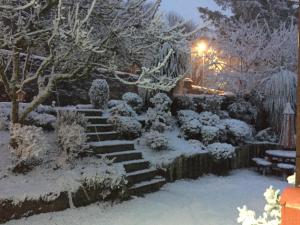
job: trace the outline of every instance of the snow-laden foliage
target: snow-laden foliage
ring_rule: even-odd
[[[112,100],[108,101],[108,105],[107,103],[109,109],[114,107],[120,104],[124,103],[124,101],[120,100]]]
[[[195,149],[200,152],[202,151],[206,151],[206,148],[204,144],[198,140],[196,140],[192,139],[188,141],[191,146]]]
[[[222,129],[226,128],[225,129],[227,136],[228,141],[234,145],[244,143],[248,140],[252,140],[253,138],[253,129],[251,126],[244,122],[239,120],[233,119],[224,119],[223,121],[222,119],[220,125],[217,126]]]
[[[131,117],[135,117],[137,116],[136,112],[132,109],[133,108],[126,103],[124,102],[119,104],[118,104],[115,106],[109,109],[110,114],[113,116],[120,116]]]
[[[199,120],[202,125],[207,126],[214,126],[218,124],[219,122],[220,124],[220,120],[219,116],[210,112],[203,112],[199,114]]]
[[[283,111],[287,102],[290,102],[293,108],[295,108],[296,102],[296,88],[297,78],[295,73],[286,70],[282,70],[274,74],[268,78],[262,81],[262,89],[265,95],[264,106],[265,110],[270,114],[269,119],[272,125],[275,129],[279,129],[281,124]]]
[[[218,127],[212,126],[202,126],[201,129],[201,139],[204,144],[207,145],[212,143],[218,141],[220,133],[220,129]]]
[[[199,120],[199,114],[196,112],[192,110],[180,110],[179,112],[178,110],[177,117],[178,121],[180,125],[182,125],[192,120]]]
[[[223,143],[214,143],[207,146],[207,150],[209,151],[212,156],[214,160],[218,161],[219,160],[226,159],[230,159],[234,157],[235,155],[235,149],[231,144]]]
[[[186,139],[199,139],[201,133],[201,129],[202,125],[199,119],[199,114],[194,111],[190,110],[180,110],[177,115],[177,117],[178,121],[181,126],[180,128],[181,132]]]
[[[140,112],[143,106],[144,105],[143,100],[138,94],[132,92],[129,92],[125,93],[122,97],[123,101],[124,101],[130,106],[137,112]]]
[[[167,94],[163,93],[159,93],[150,99],[150,101],[154,106],[157,110],[161,111],[165,111],[166,112],[170,111],[170,106],[171,108],[172,101],[168,96]]]
[[[8,129],[9,122],[7,116],[4,115],[4,113],[0,112],[0,131]]]
[[[257,217],[255,211],[250,210],[245,206],[242,207],[244,208],[238,208],[239,214],[239,216],[237,220],[238,223],[244,225],[280,225],[281,223],[281,208],[279,200],[280,196],[280,190],[274,190],[272,186],[270,186],[266,191],[264,194],[265,200],[266,200],[266,204],[264,208],[264,212],[262,216]]]
[[[10,149],[12,153],[14,162],[14,166],[13,171],[16,172],[26,172],[30,170],[35,166],[41,164],[43,161],[43,156],[47,150],[48,150],[49,146],[42,129],[34,126],[23,126],[20,124],[13,124],[10,126],[11,140]]]
[[[102,79],[97,79],[93,81],[89,91],[89,95],[91,104],[93,104],[95,108],[97,108],[106,109],[109,97],[109,86],[106,80]]]
[[[67,160],[71,162],[71,161],[79,156],[83,151],[87,149],[88,145],[87,144],[87,136],[85,130],[88,124],[87,120],[85,118],[82,114],[71,111],[60,111],[57,116],[56,129],[57,139],[62,151],[65,155]]]
[[[168,140],[165,136],[165,135],[157,131],[150,131],[144,135],[145,143],[146,145],[152,149],[157,151],[164,150],[168,148]]]
[[[170,128],[172,121],[172,117],[170,112],[162,111],[158,108],[154,107],[156,108],[148,108],[146,115],[146,121],[145,119],[146,125],[146,127],[159,132],[163,132],[168,129]]]
[[[228,106],[227,110],[228,110],[230,117],[244,121],[251,124],[255,123],[257,116],[257,109],[253,106],[252,106],[250,102],[242,101],[239,100],[235,102]]]
[[[278,143],[279,138],[275,131],[271,128],[269,128],[271,127],[267,128],[258,132],[255,136],[255,139],[259,141],[266,142]]]
[[[142,130],[142,126],[140,122],[134,117],[117,116],[113,116],[108,119],[108,122],[112,124],[117,132],[120,133],[121,136],[127,139],[133,139],[138,138],[141,134]]]

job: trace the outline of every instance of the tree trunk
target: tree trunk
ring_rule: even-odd
[[[300,6],[298,9],[298,70],[297,89],[297,110],[296,129],[296,187],[299,187],[300,185],[300,48],[299,44],[300,38],[299,33],[300,35]]]

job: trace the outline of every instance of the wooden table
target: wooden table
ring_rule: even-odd
[[[266,156],[270,159],[270,161],[275,162],[292,163],[290,162],[294,163],[296,158],[296,151],[280,150],[267,150],[266,152]]]

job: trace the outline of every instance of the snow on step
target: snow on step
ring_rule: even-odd
[[[296,151],[279,150],[267,150],[266,152],[267,154],[275,157],[288,158],[296,158]]]
[[[277,166],[278,168],[286,170],[294,170],[295,168],[295,166],[291,164],[283,163],[278,163]]]
[[[148,186],[153,184],[166,182],[165,178],[161,178],[163,177],[159,178],[154,178],[148,181],[144,181],[133,185],[133,186],[130,187],[130,189],[136,189],[144,186]]]
[[[267,160],[263,158],[252,158],[253,161],[258,165],[268,167],[266,166],[270,166],[273,164]]]
[[[119,134],[115,131],[109,131],[107,132],[92,132],[86,133],[87,136],[92,135],[100,135],[98,136],[104,135],[115,134]]]
[[[127,154],[138,153],[142,154],[142,152],[134,150],[130,150],[128,151],[116,152],[112,153],[102,154],[100,155],[104,157],[107,156],[114,156],[123,155]]]
[[[109,146],[126,145],[130,144],[134,145],[134,142],[133,141],[117,140],[106,140],[108,141],[94,142],[88,142],[88,144],[92,147],[105,147]]]
[[[151,168],[149,169],[139,170],[134,172],[126,173],[127,176],[132,176],[148,173],[157,172],[157,169],[155,168]]]
[[[138,159],[140,160],[134,160],[128,161],[123,163],[124,166],[132,164],[143,163],[145,162],[146,163],[149,161],[142,159]]]

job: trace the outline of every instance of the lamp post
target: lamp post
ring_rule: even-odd
[[[197,52],[198,56],[202,56],[202,72],[201,79],[200,82],[202,87],[204,81],[205,65],[205,52],[207,49],[207,43],[203,41],[202,41],[198,43],[197,46]]]

